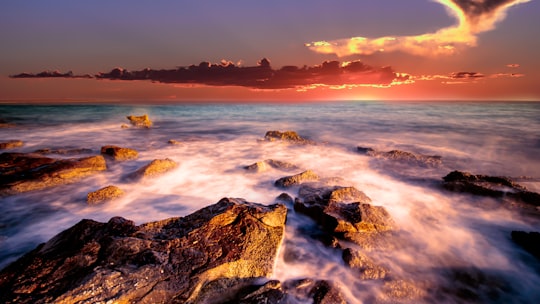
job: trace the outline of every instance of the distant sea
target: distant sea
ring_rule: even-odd
[[[540,191],[540,103],[502,102],[380,102],[374,101],[279,105],[274,104],[182,105],[0,105],[0,122],[10,127],[0,128],[0,141],[18,139],[25,143],[23,147],[0,152],[32,152],[39,149],[84,148],[93,150],[81,156],[98,154],[103,145],[115,145],[137,149],[140,154],[138,160],[111,164],[107,172],[87,178],[80,182],[41,191],[0,198],[0,268],[85,217],[104,222],[114,216],[121,216],[141,223],[176,216],[183,216],[226,197],[239,197],[253,202],[271,204],[283,190],[273,187],[273,181],[288,174],[275,169],[259,173],[247,173],[242,167],[266,159],[274,159],[292,163],[326,177],[341,177],[346,183],[363,191],[373,200],[372,204],[385,207],[409,238],[402,241],[413,245],[390,251],[375,251],[369,255],[384,264],[395,274],[415,281],[448,284],[449,280],[440,269],[459,268],[484,270],[509,285],[509,289],[499,290],[499,302],[540,302],[540,278],[537,269],[524,261],[524,252],[513,244],[509,235],[512,230],[540,231],[539,222],[502,207],[494,199],[447,192],[440,187],[441,178],[453,170],[512,177],[533,191]],[[308,219],[290,212],[285,243],[302,258],[291,261],[280,254],[274,276],[278,279],[313,277],[333,279],[343,286],[351,302],[365,302],[382,289],[381,282],[365,282],[344,266],[339,255],[298,232]],[[357,152],[358,146],[373,148],[380,151],[401,150],[417,154],[442,156],[442,164],[436,167],[411,165],[367,156]],[[175,171],[155,179],[132,184],[121,177],[156,158],[170,158],[181,164]],[[86,194],[111,184],[121,187],[128,193],[120,199],[103,205],[90,206],[85,203]],[[314,142],[318,145],[297,145],[260,141],[268,130],[293,130]],[[130,125],[125,116],[148,114],[154,125],[151,129],[121,128],[122,124]],[[181,144],[169,145],[170,138]],[[288,192],[295,197],[295,189]],[[51,157],[75,157],[65,155]]]

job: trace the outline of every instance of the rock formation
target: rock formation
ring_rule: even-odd
[[[32,153],[43,154],[50,154],[67,155],[88,154],[94,153],[93,152],[93,150],[85,148],[43,148],[41,149],[36,150]]]
[[[111,200],[122,196],[126,193],[118,187],[111,185],[100,189],[93,192],[88,193],[87,198],[87,203],[90,204],[97,204]]]
[[[148,164],[140,168],[134,172],[128,175],[128,179],[138,179],[158,176],[174,169],[179,165],[176,162],[170,159],[166,158],[167,159],[156,159],[152,161]]]
[[[202,303],[209,299],[220,302],[233,301],[244,287],[256,285],[255,280],[269,276],[283,236],[287,210],[285,206],[280,204],[265,206],[238,199],[225,198],[214,204],[185,217],[168,219],[135,226],[133,222],[119,217],[112,218],[107,224],[85,219],[57,235],[8,266],[0,272],[0,302],[5,303],[175,303]],[[307,295],[327,300],[325,304],[337,297],[334,290],[321,283],[312,283],[307,289]],[[252,293],[244,296],[246,303],[258,296]]]
[[[11,140],[4,142],[0,142],[0,149],[11,149],[19,147],[21,147],[25,144],[20,140]]]
[[[270,141],[282,141],[300,144],[314,144],[314,142],[310,140],[304,138],[300,136],[294,131],[283,131],[285,132],[277,131],[267,131],[265,135],[265,140]]]
[[[398,150],[393,150],[386,152],[376,150],[372,148],[364,147],[357,147],[357,151],[362,154],[378,158],[381,158],[393,160],[419,166],[428,167],[435,167],[441,165],[442,161],[442,157],[436,155],[432,156],[428,155],[416,154],[409,152]]]
[[[101,147],[101,154],[111,156],[114,160],[119,161],[132,160],[137,158],[138,157],[138,153],[137,151],[133,149],[120,147],[112,145],[109,145]]]
[[[275,181],[274,185],[278,187],[284,188],[288,188],[294,186],[299,185],[302,183],[309,181],[315,181],[319,180],[319,176],[311,170],[307,170],[298,174],[281,178]]]
[[[244,167],[245,170],[252,172],[262,172],[266,171],[270,168],[278,169],[279,170],[286,171],[297,170],[298,168],[299,167],[293,164],[277,160],[269,159],[266,160],[257,162],[250,165]]]
[[[454,171],[443,177],[443,187],[450,191],[459,192],[465,192],[477,195],[496,197],[501,197],[510,198],[534,206],[540,206],[540,194],[527,190],[527,188],[518,184],[508,177],[504,177],[483,175],[475,175],[468,172]]]
[[[127,118],[133,126],[138,127],[146,128],[150,128],[151,127],[153,123],[152,122],[147,114],[140,116],[127,116]]]
[[[49,187],[75,182],[81,178],[107,169],[105,160],[102,155],[81,158],[65,159],[57,159],[45,157],[37,154],[13,153],[2,153],[0,156],[0,163],[3,165],[0,168],[0,195],[8,195],[35,190],[43,189]]]

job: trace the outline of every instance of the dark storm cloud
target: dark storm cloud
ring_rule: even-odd
[[[92,76],[90,75],[74,75],[72,71],[66,72],[67,73],[62,73],[58,71],[44,71],[36,74],[30,73],[22,73],[9,76],[12,78],[92,78]]]

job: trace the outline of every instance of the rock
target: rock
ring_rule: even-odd
[[[0,149],[11,149],[19,147],[21,147],[25,144],[20,140],[11,140],[4,142],[0,142]]]
[[[283,131],[285,132],[277,131],[267,131],[265,135],[265,140],[268,141],[283,141],[300,144],[314,144],[314,142],[310,140],[303,138],[300,136],[294,131]]]
[[[126,124],[122,124],[121,127],[121,129],[127,129],[130,127]]]
[[[152,122],[149,118],[147,114],[140,116],[127,116],[127,118],[130,122],[133,125],[137,127],[149,128],[152,126]]]
[[[176,168],[178,165],[176,162],[170,159],[166,158],[167,159],[156,159],[152,161],[148,164],[140,168],[136,171],[130,174],[127,178],[134,179],[139,179],[149,177],[153,177],[161,175]]]
[[[166,142],[171,145],[178,145],[182,144],[182,142],[177,140],[171,139]]]
[[[276,199],[277,202],[281,202],[285,204],[286,205],[292,205],[294,202],[294,200],[289,194],[285,193],[281,193]]]
[[[520,185],[509,178],[505,177],[482,175],[475,175],[468,172],[454,171],[443,177],[443,187],[450,191],[459,192],[465,192],[477,195],[495,197],[502,197],[514,199],[521,202],[535,206],[540,206],[540,194],[527,190],[527,188]]]
[[[107,155],[113,158],[114,160],[119,161],[132,160],[137,158],[138,157],[138,153],[137,151],[133,149],[120,147],[112,145],[109,145],[101,147],[101,154]]]
[[[257,278],[268,277],[271,273],[278,249],[283,237],[287,208],[281,205],[264,206],[239,199],[225,198],[214,204],[185,217],[175,218],[135,226],[133,222],[119,217],[112,218],[107,224],[86,219],[57,235],[8,266],[0,272],[0,302],[9,303],[202,303],[204,299],[226,301],[225,295],[249,284],[254,285]]]
[[[285,171],[297,170],[298,168],[296,165],[289,163],[277,160],[269,159],[266,160],[257,162],[248,166],[245,166],[244,169],[248,171],[255,172],[262,172],[266,171],[270,168],[269,167],[280,170]]]
[[[314,188],[308,185],[302,185],[299,190],[299,198],[295,199],[294,208],[295,211],[308,215],[325,228],[329,233],[348,233],[371,232],[379,232],[391,230],[393,227],[393,222],[388,213],[383,207],[373,206],[368,202],[372,201],[362,192],[351,187],[332,187]],[[344,201],[340,201],[340,197],[344,197]]]
[[[284,188],[288,188],[293,186],[298,185],[307,181],[317,181],[320,177],[312,171],[311,170],[307,170],[298,174],[281,178],[275,181],[274,185],[278,187]]]
[[[381,266],[376,264],[372,259],[358,251],[350,248],[346,248],[342,253],[342,257],[346,265],[352,269],[356,270],[360,274],[360,278],[365,280],[366,279],[374,280],[383,279],[387,277],[389,270]]]
[[[515,231],[511,231],[511,237],[514,242],[528,252],[540,260],[540,232],[535,232]]]
[[[359,153],[378,158],[382,158],[387,159],[398,161],[414,165],[428,167],[436,167],[442,164],[442,157],[437,155],[429,156],[431,155],[414,154],[414,153],[398,150],[393,150],[386,152],[378,151],[372,148],[358,146],[357,150]]]
[[[93,192],[88,193],[87,198],[87,203],[90,204],[96,204],[108,201],[122,196],[125,194],[124,191],[117,187],[112,185],[105,187]]]
[[[347,303],[342,293],[332,282],[325,280],[303,279],[297,280],[289,280],[283,283],[276,280],[270,281],[260,286],[249,286],[240,291],[235,299],[226,303],[230,304],[248,304],[271,303],[302,303],[325,304],[343,304]]]
[[[93,153],[93,150],[84,148],[72,148],[74,149],[66,148],[42,148],[44,149],[39,149],[33,152],[33,153],[42,154],[50,154],[67,155],[88,154]]]
[[[34,190],[38,190],[50,187],[74,182],[84,177],[103,171],[107,169],[105,160],[102,155],[81,158],[65,159],[54,159],[35,154],[15,153],[2,153],[0,156],[0,195],[10,195]]]

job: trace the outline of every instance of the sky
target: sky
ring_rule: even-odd
[[[246,0],[154,1],[119,0],[109,1],[30,0],[26,1],[2,0],[0,6],[0,102],[221,102],[366,100],[540,100],[540,17],[540,0],[298,0],[250,1]]]

